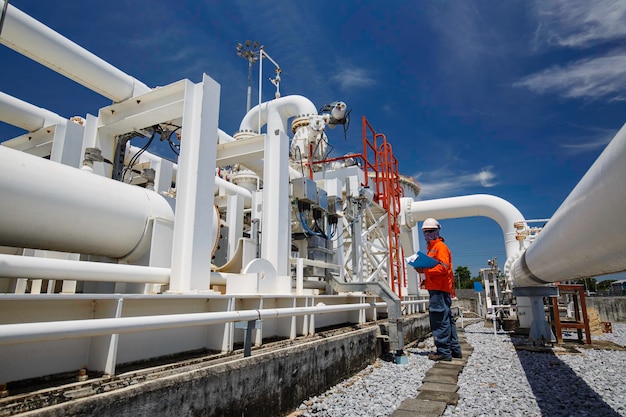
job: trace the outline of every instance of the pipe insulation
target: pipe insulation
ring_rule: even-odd
[[[116,102],[150,91],[148,86],[110,64],[31,17],[9,4],[7,10],[4,23],[0,37],[0,42],[10,48],[69,78],[86,87]],[[5,5],[5,0],[0,0],[0,8]]]
[[[147,232],[149,219],[161,219],[167,222],[174,222],[173,210],[163,197],[152,191],[116,181],[8,148],[0,145],[0,188],[3,196],[0,200],[0,246],[22,247],[107,256],[115,258],[121,258],[130,254],[145,239],[150,237]]]
[[[590,277],[626,271],[626,258],[623,253],[626,246],[626,147],[626,125],[624,125],[565,200],[523,255],[512,266],[511,276],[516,287],[543,285],[549,283]]]
[[[429,217],[440,219],[460,218],[478,216],[482,216],[490,218],[497,222],[503,232],[507,258],[514,256],[520,249],[520,245],[516,238],[516,229],[513,225],[517,222],[525,222],[524,217],[518,209],[506,200],[492,195],[479,194],[465,196],[419,201],[415,202],[410,199],[403,199],[408,203],[402,205],[406,213],[407,225],[412,228],[418,221],[422,221]]]

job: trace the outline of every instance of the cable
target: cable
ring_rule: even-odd
[[[320,234],[318,235],[322,237],[327,240],[328,240],[328,238],[324,231],[319,225],[317,219],[314,214],[313,218],[314,220],[314,231]]]
[[[346,120],[343,126],[344,130],[344,141],[347,141],[347,132],[349,127],[350,121],[350,114],[352,110],[353,109],[348,109],[345,114],[344,117],[345,121]]]
[[[300,222],[302,226],[305,231],[305,233],[307,233],[310,235],[316,236],[320,236],[322,235],[318,232],[313,231],[304,221],[302,211],[299,211],[299,216]]]
[[[9,4],[9,0],[5,0],[2,11],[1,10],[0,21],[0,34],[1,34],[5,19],[7,11],[8,6]]]
[[[157,129],[153,127],[151,136],[147,142],[131,159],[127,167],[125,167],[122,173],[122,182],[128,170],[132,171],[132,169],[134,165],[137,161],[142,153],[145,152],[150,145],[154,139],[156,134]]]
[[[180,145],[173,142],[171,138],[175,133],[178,130],[182,128],[181,126],[173,125],[174,124],[164,123],[170,126],[176,127],[176,129],[170,132],[170,133],[167,138],[167,141],[170,148],[178,157],[180,153]]]
[[[296,153],[299,155],[299,159],[297,160],[300,164],[302,176],[305,177],[304,168],[302,160],[302,155],[299,146],[296,146],[295,149],[296,149]],[[296,156],[295,154],[294,157]]]

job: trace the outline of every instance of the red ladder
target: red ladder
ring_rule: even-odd
[[[377,133],[363,115],[363,158],[366,177],[364,185],[368,185],[370,168],[374,178],[374,200],[387,211],[389,266],[389,271],[392,290],[400,297],[402,297],[402,288],[406,286],[406,272],[404,266],[404,253],[400,243],[400,228],[398,220],[400,213],[400,200],[404,195],[404,190],[400,184],[400,177],[398,169],[398,160],[393,153],[392,146],[388,143],[384,134]],[[369,160],[367,156],[368,150],[372,151],[373,161]],[[368,140],[368,131],[371,135],[372,140]],[[377,145],[380,139],[380,146]]]

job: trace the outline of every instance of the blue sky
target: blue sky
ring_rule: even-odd
[[[307,1],[155,1],[62,2],[11,0],[11,4],[153,88],[186,78],[199,83],[204,72],[221,84],[220,129],[233,134],[246,110],[247,63],[236,55],[235,43],[249,39],[259,41],[283,69],[280,93],[305,95],[318,106],[338,100],[345,101],[352,110],[352,121],[346,140],[337,128],[329,134],[336,155],[359,150],[361,144],[360,118],[365,115],[376,130],[386,135],[399,159],[401,173],[418,179],[423,189],[420,200],[487,192],[513,203],[527,219],[550,218],[624,122],[626,108],[626,2],[582,0],[542,1]],[[94,114],[110,101],[3,46],[0,50],[0,91],[65,116]],[[484,218],[442,221],[442,231],[453,252],[455,264],[469,266],[474,275],[495,255],[502,266],[505,260],[502,232],[494,221]],[[25,132],[0,122],[0,141]],[[273,85],[268,80],[263,86],[264,100],[273,97]],[[252,103],[258,102],[256,64]],[[265,63],[264,74],[271,76],[271,66]]]

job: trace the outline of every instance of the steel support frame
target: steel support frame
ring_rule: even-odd
[[[389,328],[390,350],[394,352],[398,363],[405,363],[401,358],[404,357],[403,349],[404,347],[404,340],[403,321],[401,307],[401,301],[397,294],[392,291],[386,283],[380,282],[363,283],[351,282],[339,282],[331,277],[330,283],[334,290],[338,292],[368,292],[376,294],[387,304]]]

